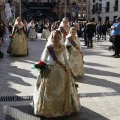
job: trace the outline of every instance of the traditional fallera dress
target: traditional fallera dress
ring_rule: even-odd
[[[11,42],[11,49],[12,47],[11,55],[16,56],[24,56],[28,55],[28,45],[26,35],[24,28],[24,27],[19,28],[17,25],[13,27],[13,31],[12,34],[13,38]]]
[[[68,35],[70,28],[70,26],[67,27],[67,28],[63,26],[60,26],[59,29],[60,30],[62,34],[62,38],[65,43],[66,37]]]
[[[43,38],[47,40],[50,34],[49,27],[49,23],[46,23],[44,26],[41,36],[41,38]]]
[[[28,29],[28,38],[32,40],[36,39],[37,37],[37,33],[35,29],[35,26],[30,26]]]
[[[65,116],[66,114],[66,113],[70,115],[72,112],[76,112],[80,111],[80,103],[77,91],[75,87],[75,83],[74,80],[69,71],[67,72],[65,71],[63,67],[62,67],[54,61],[48,49],[46,47],[44,57],[43,57],[40,59],[48,65],[48,68],[43,71],[42,74],[43,75],[39,74],[35,88],[33,97],[34,105],[34,113],[37,115],[47,116],[47,114],[51,114],[53,116],[51,117]],[[66,49],[64,45],[62,45],[61,48],[58,48],[56,49],[53,47],[53,50],[58,59],[61,63],[65,65],[65,64],[69,66],[67,59]],[[52,46],[54,45],[50,45]]]
[[[83,55],[78,51],[80,50],[81,51],[80,39],[76,36],[76,38],[77,39],[73,40],[79,49],[79,50],[74,47],[71,43],[69,39],[67,38],[65,42],[65,45],[68,46],[68,56],[69,62],[71,66],[72,71],[75,77],[78,78],[82,76],[83,76],[84,72]]]

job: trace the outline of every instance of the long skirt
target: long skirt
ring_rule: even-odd
[[[28,33],[28,38],[31,39],[36,39],[37,37],[37,31],[36,33],[35,29],[30,28],[29,32]]]
[[[82,54],[80,54],[78,50],[75,51],[71,50],[71,53],[69,55],[69,60],[71,67],[73,73],[76,78],[78,78],[84,75],[84,69],[83,58]]]
[[[50,35],[50,31],[47,29],[43,29],[41,36],[41,38],[48,39],[49,35]]]
[[[23,34],[15,33],[12,40],[11,47],[12,48],[11,55],[16,56],[24,56],[28,55],[28,46],[27,39],[25,35],[26,34]]]
[[[75,87],[75,84],[73,79],[71,76],[69,71],[67,72],[65,72],[63,68],[62,68],[58,65],[56,66],[49,66],[49,68],[43,71],[42,74],[41,76],[41,74],[38,76],[37,83],[36,83],[33,97],[34,103],[34,112],[36,115],[40,115],[44,116],[51,115],[51,117],[55,117],[69,115],[73,112],[78,112],[80,109],[80,103],[77,91]]]

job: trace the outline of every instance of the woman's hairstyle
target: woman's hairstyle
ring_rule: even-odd
[[[52,38],[54,33],[58,33],[58,34],[62,35],[60,30],[56,29],[52,31]]]
[[[60,34],[61,36],[61,40],[60,41],[62,45],[63,43],[62,36],[62,32],[61,34],[60,30],[56,29],[57,30],[53,30],[48,38],[48,40],[46,44],[46,46],[50,46],[48,45],[53,44],[53,40],[52,42],[53,38],[53,34],[56,33]]]
[[[62,32],[61,34],[60,30],[56,29],[57,30],[53,30],[48,38],[48,40],[45,46],[45,48],[41,56],[41,60],[43,57],[44,59],[45,53],[46,50],[49,45],[53,44],[53,34],[56,33],[60,34],[61,36],[61,38],[60,43],[63,44],[64,44],[64,43],[62,39]]]
[[[77,30],[76,31],[78,30],[74,27],[71,27],[69,31],[69,32],[73,30]]]
[[[72,30],[76,30],[76,37],[77,35],[77,29],[75,27],[71,27],[69,31],[69,34],[65,37],[67,38],[71,36],[71,32]]]
[[[62,20],[63,22],[68,21],[70,20],[66,17],[65,16]]]
[[[19,16],[18,18],[17,16],[17,19],[15,21],[14,26],[18,24],[18,19],[20,19],[21,21],[21,25],[23,25],[22,20]]]
[[[64,26],[64,22],[67,21],[69,22],[69,19],[66,17],[64,17],[61,22],[59,27]],[[69,23],[68,24],[69,26]]]

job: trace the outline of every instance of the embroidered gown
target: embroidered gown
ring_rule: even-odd
[[[64,116],[66,112],[70,114],[70,113],[79,111],[80,109],[80,103],[78,95],[73,78],[71,76],[69,71],[67,72],[65,72],[63,68],[61,66],[54,62],[48,50],[46,48],[45,53],[45,55],[41,60],[45,62],[45,63],[49,65],[49,68],[45,70],[44,70],[42,78],[41,79],[41,75],[38,76],[37,82],[35,88],[33,97],[34,103],[34,112],[36,115],[40,115],[47,116],[47,114],[51,114],[53,116],[51,117]],[[66,51],[66,49],[64,45],[62,45],[61,48],[57,49],[54,49],[55,54],[60,62],[62,62],[65,66],[65,64],[69,66],[69,64],[67,60]]]
[[[83,59],[82,54],[80,54],[78,50],[74,47],[73,46],[69,41],[70,40],[66,39],[65,43],[66,47],[68,44],[70,47],[68,51],[68,56],[69,62],[71,66],[72,71],[76,78],[80,78],[78,77],[83,76],[84,72],[84,70]],[[81,50],[81,47],[79,38],[76,36],[76,40],[73,41],[77,44],[77,45],[80,50]]]
[[[16,25],[15,27],[14,25],[12,34],[13,38],[11,44],[12,49],[11,54],[11,55],[16,56],[24,56],[28,55],[28,45],[27,40],[26,33],[24,29],[24,27],[18,28]]]
[[[49,23],[46,23],[44,26],[44,28],[41,35],[41,38],[43,38],[47,40],[50,34],[49,27]]]
[[[33,40],[34,39],[38,38],[37,37],[37,33],[35,29],[35,27],[31,26],[30,25],[28,32],[28,38]]]

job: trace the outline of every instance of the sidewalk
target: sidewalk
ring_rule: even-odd
[[[113,54],[113,53],[109,51],[108,50],[108,46],[112,44],[107,39],[106,41],[94,42],[94,48],[92,49],[87,49],[86,46],[83,46],[83,41],[81,38],[81,46],[84,54],[85,68],[85,74],[83,78],[77,81],[79,85],[78,92],[81,96],[80,101],[82,106],[80,112],[64,118],[57,118],[54,120],[59,120],[57,119],[64,120],[120,120],[120,100],[119,102],[120,96],[120,58],[114,58],[109,56]],[[20,107],[22,105],[25,109],[30,103],[31,105],[31,100],[19,100],[17,101],[9,100],[8,97],[15,96],[20,96],[27,97],[32,96],[35,82],[36,82],[38,71],[32,69],[33,64],[39,61],[40,57],[41,54],[45,45],[46,41],[38,39],[39,40],[32,41],[28,40],[29,46],[29,52],[30,52],[29,56],[25,57],[10,57],[6,52],[8,44],[8,41],[5,40],[2,46],[2,51],[3,51],[5,55],[3,59],[0,59],[0,120],[5,120],[5,114],[7,105],[8,106],[19,106],[15,108],[14,107],[14,111],[16,109],[22,112],[21,116],[28,115],[27,110],[22,111]],[[2,95],[6,97],[6,99],[2,101],[1,99]],[[9,113],[13,108],[8,108],[10,109],[7,109]],[[23,120],[25,119],[21,117],[19,120]],[[35,118],[36,120],[39,118]]]

